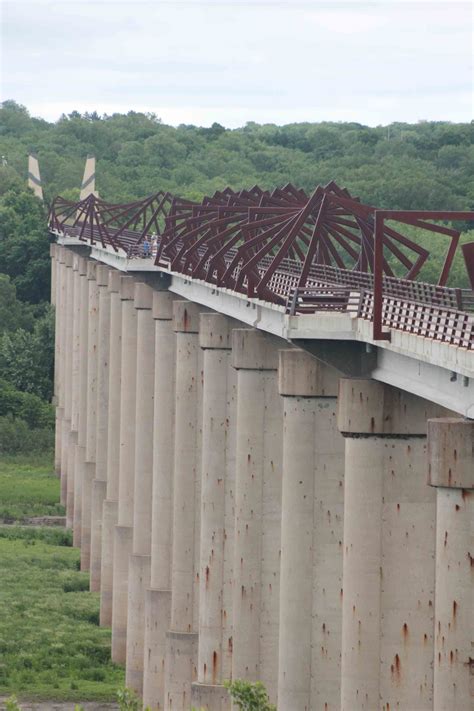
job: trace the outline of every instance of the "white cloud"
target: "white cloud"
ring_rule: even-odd
[[[472,16],[470,3],[391,0],[372,2],[331,2],[250,0],[182,0],[145,2],[126,0],[21,0],[3,0],[1,96],[26,104],[34,112],[51,119],[73,109],[106,112],[137,110],[156,111],[166,122],[238,125],[250,120],[280,123],[302,120],[352,120],[373,125],[398,120],[437,119],[470,120],[472,116]]]

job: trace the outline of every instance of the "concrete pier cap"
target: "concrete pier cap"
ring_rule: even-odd
[[[101,264],[97,264],[96,271],[96,279],[98,287],[107,287],[108,283],[110,268],[106,265]]]
[[[135,283],[134,294],[134,303],[135,309],[140,310],[151,310],[153,305],[153,289],[148,285],[144,283],[139,282]]]
[[[96,280],[96,274],[97,268],[99,265],[95,262],[91,260],[87,260],[87,279],[90,280]]]
[[[338,417],[338,428],[343,434],[354,435],[415,435],[426,435],[428,419],[445,414],[445,410],[436,404],[404,391],[371,379],[341,378],[339,382]]]
[[[232,364],[234,368],[248,370],[277,370],[279,358],[278,349],[282,346],[284,342],[278,338],[253,329],[234,329],[232,332]]]
[[[175,332],[192,333],[199,333],[200,315],[202,310],[201,306],[193,302],[178,300],[180,301],[173,300],[173,329]]]
[[[232,347],[232,330],[240,326],[240,322],[218,313],[201,313],[200,318],[200,323],[199,338],[201,348],[208,349],[213,349],[230,350]]]
[[[80,256],[76,253],[74,253],[73,256],[73,261],[72,265],[73,271],[79,271],[79,264]]]
[[[122,301],[129,301],[134,299],[135,285],[135,281],[133,277],[126,275],[121,275],[120,282],[120,297]]]
[[[474,489],[474,420],[448,417],[444,418],[432,419],[428,421],[428,459],[429,463],[428,482],[431,486],[468,489]]]
[[[279,353],[279,393],[283,396],[306,397],[336,397],[338,393],[338,383],[341,374],[336,370],[319,361],[313,356],[305,351],[297,349],[281,349]]]
[[[168,291],[153,291],[152,316],[154,320],[160,320],[169,321],[173,319],[173,303],[176,299],[175,295]]]
[[[112,269],[110,269],[108,273],[108,288],[111,293],[120,293],[120,288],[122,275],[120,271]]]
[[[78,272],[80,276],[86,276],[87,274],[87,265],[89,260],[87,258],[79,256],[78,261]]]
[[[68,268],[72,268],[73,266],[74,254],[73,252],[69,250],[65,250],[64,261],[66,267]]]

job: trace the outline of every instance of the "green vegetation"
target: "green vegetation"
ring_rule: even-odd
[[[175,128],[163,124],[156,115],[137,113],[103,115],[73,112],[54,123],[31,117],[26,108],[13,101],[4,101],[0,108],[0,153],[4,158],[0,167],[0,392],[8,388],[8,398],[0,398],[0,453],[26,452],[51,448],[52,419],[46,425],[30,421],[18,412],[19,403],[11,391],[34,394],[49,403],[52,396],[54,322],[48,302],[50,289],[49,243],[45,208],[26,187],[27,152],[37,151],[47,204],[58,194],[77,200],[86,154],[93,153],[98,157],[97,178],[100,194],[112,202],[126,202],[162,189],[196,200],[227,185],[237,190],[257,183],[268,189],[291,182],[308,191],[333,179],[364,201],[382,207],[413,209],[474,209],[474,167],[473,124],[454,124],[447,122],[398,123],[372,128],[356,123],[304,123],[281,126],[250,123],[240,129],[228,130],[216,123],[208,129],[185,124]],[[437,280],[448,242],[443,237],[406,229],[402,230],[428,247],[433,255],[419,277],[429,281]],[[468,286],[461,255],[454,265],[450,285]],[[463,240],[474,240],[473,232],[464,234]]]
[[[59,503],[59,480],[52,472],[52,464],[50,455],[36,455],[28,457],[23,455],[15,457],[1,457],[0,462],[0,519],[20,522],[26,517],[53,516],[64,514],[64,509]]]
[[[267,692],[264,685],[260,682],[252,683],[242,680],[236,680],[224,684],[228,690],[234,704],[242,711],[276,711],[276,706],[270,703]]]
[[[228,185],[237,190],[258,183],[266,189],[291,182],[307,190],[333,179],[364,200],[381,207],[465,209],[474,206],[474,147],[472,143],[473,125],[444,122],[395,123],[390,126],[372,128],[356,123],[303,123],[281,126],[250,123],[241,129],[228,130],[216,123],[208,129],[185,124],[175,128],[165,125],[155,115],[132,112],[101,117],[94,113],[81,114],[75,111],[53,124],[29,116],[27,109],[7,100],[0,112],[0,148],[15,176],[26,176],[25,154],[32,149],[38,152],[43,183],[48,201],[58,193],[77,197],[87,152],[98,157],[97,172],[99,190],[107,199],[123,202],[163,189],[191,198],[197,198]]]
[[[49,242],[46,227],[46,217],[43,206],[27,189],[24,180],[10,167],[2,167],[0,178],[0,454],[43,452],[50,450],[53,444],[54,414],[50,403],[53,387],[54,328],[54,314],[48,303],[50,287]]]
[[[16,694],[20,698],[59,700],[115,700],[117,688],[123,684],[123,670],[110,661],[110,630],[99,627],[99,595],[88,592],[88,574],[79,571],[79,550],[72,548],[71,533],[61,528],[16,526],[0,526],[0,695]],[[51,464],[45,456],[38,465],[25,457],[0,460],[0,517],[7,517],[21,521],[24,517],[64,513],[57,502],[59,498],[59,481],[51,472]]]

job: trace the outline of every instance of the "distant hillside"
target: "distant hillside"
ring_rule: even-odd
[[[87,153],[97,155],[97,186],[103,198],[121,203],[162,189],[197,200],[228,185],[237,190],[257,184],[268,189],[290,182],[309,191],[333,179],[363,200],[379,207],[400,208],[474,209],[474,149],[472,143],[473,125],[444,123],[396,124],[386,127],[370,128],[354,123],[295,124],[284,126],[249,124],[242,129],[228,130],[215,123],[211,128],[164,126],[156,116],[133,113],[101,117],[74,113],[54,123],[30,117],[27,109],[9,100],[0,107],[0,452],[29,451],[37,441],[47,450],[52,436],[51,426],[42,422],[49,406],[41,407],[41,401],[49,401],[52,393],[54,313],[48,305],[50,286],[49,242],[45,208],[26,187],[27,152],[38,152],[46,202],[58,194],[77,200]],[[419,278],[436,283],[446,253],[447,239],[419,229],[404,227],[403,232],[430,250],[431,255]],[[450,285],[461,287],[469,286],[462,256],[458,253],[451,271]],[[463,232],[462,241],[474,241],[474,232]]]
[[[0,153],[17,173],[26,177],[26,153],[34,149],[38,154],[47,200],[59,193],[77,197],[86,154],[93,153],[97,156],[97,183],[99,191],[106,199],[120,202],[162,189],[187,197],[198,198],[228,184],[235,189],[258,184],[267,189],[290,181],[310,191],[318,184],[334,179],[365,201],[385,208],[474,209],[474,167],[473,124],[454,124],[446,122],[428,122],[371,128],[355,123],[305,123],[282,126],[249,124],[240,129],[228,130],[217,124],[207,129],[185,124],[176,128],[162,124],[156,116],[130,112],[126,115],[99,116],[95,113],[82,115],[75,112],[53,123],[30,117],[28,110],[12,101],[5,101],[0,110]]]

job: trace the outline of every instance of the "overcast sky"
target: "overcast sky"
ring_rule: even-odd
[[[165,123],[209,125],[216,121],[228,127],[242,126],[248,121],[282,123],[298,121],[356,121],[370,126],[398,121],[438,120],[469,121],[473,118],[473,2],[384,0],[373,2],[344,2],[248,0],[174,0],[170,1],[94,0],[1,0],[1,99],[13,99],[27,106],[32,114],[52,120],[75,109],[102,113],[148,111],[156,113]]]

